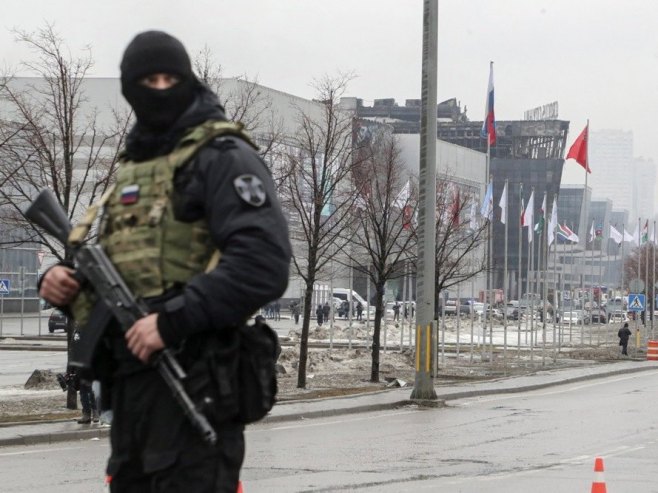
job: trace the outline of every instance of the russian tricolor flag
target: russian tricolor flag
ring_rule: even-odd
[[[493,71],[493,62],[490,62],[490,73],[488,85],[486,105],[485,108],[485,116],[481,132],[481,138],[488,138],[489,145],[491,146],[495,145],[496,139],[495,119],[494,110],[494,94]]]

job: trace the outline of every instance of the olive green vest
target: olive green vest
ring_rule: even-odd
[[[84,220],[74,228],[69,238],[70,243],[80,242],[86,235],[99,207],[105,207],[99,230],[101,234],[100,244],[129,287],[136,296],[144,298],[159,295],[173,286],[185,284],[195,275],[213,268],[219,259],[219,253],[211,242],[206,218],[190,223],[178,221],[174,217],[172,199],[174,173],[184,165],[205,145],[211,140],[221,135],[236,135],[256,148],[242,129],[242,125],[228,122],[208,121],[196,127],[185,135],[170,154],[139,163],[120,159],[115,186],[101,199],[101,203],[91,208]],[[75,318],[84,323],[90,306],[81,299],[76,305],[86,305]]]

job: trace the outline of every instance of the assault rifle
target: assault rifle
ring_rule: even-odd
[[[24,213],[25,218],[43,229],[58,240],[66,247],[73,258],[78,279],[87,282],[93,289],[99,300],[93,309],[90,318],[90,323],[80,331],[76,330],[72,339],[69,365],[89,368],[95,349],[111,319],[116,319],[122,331],[126,332],[135,322],[149,313],[148,308],[144,302],[133,295],[99,244],[89,244],[71,245],[68,240],[72,227],[65,212],[50,189],[42,190]],[[197,408],[185,390],[181,382],[185,380],[187,375],[169,349],[165,348],[152,357],[150,364],[156,368],[168,386],[187,417],[200,432],[205,441],[215,445],[217,439],[215,431],[206,418]]]

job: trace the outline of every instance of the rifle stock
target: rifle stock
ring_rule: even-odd
[[[89,367],[95,350],[111,318],[115,318],[124,333],[137,321],[149,313],[148,308],[144,301],[134,296],[100,245],[94,244],[68,245],[68,236],[72,228],[66,214],[51,190],[42,190],[23,214],[26,218],[59,240],[72,255],[77,273],[91,286],[99,299],[98,305],[92,310],[90,321],[83,329],[75,331],[72,340],[70,364],[74,366]],[[198,411],[181,383],[186,377],[186,373],[169,350],[165,349],[152,358],[151,364],[156,368],[169,387],[174,397],[188,418],[203,436],[206,441],[212,444],[216,443],[216,432],[202,413]]]
[[[44,189],[38,195],[25,211],[24,216],[31,222],[39,226],[66,246],[68,240],[68,236],[72,228],[69,220],[64,210],[58,202],[53,192],[49,189]]]

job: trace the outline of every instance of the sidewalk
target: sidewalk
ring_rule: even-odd
[[[530,375],[478,382],[470,382],[447,386],[437,385],[435,389],[437,394],[437,401],[420,403],[440,407],[448,400],[505,393],[515,393],[618,375],[646,371],[658,371],[658,362],[646,361],[626,361],[618,363],[609,363],[592,366],[544,371]],[[414,404],[410,399],[412,388],[406,387],[372,393],[334,398],[288,401],[276,405],[272,411],[262,422],[266,423],[281,422],[387,409]],[[79,425],[72,420],[33,424],[25,424],[0,427],[0,446],[27,445],[77,440],[85,440],[102,438],[109,435],[109,427],[96,425],[85,426]]]

